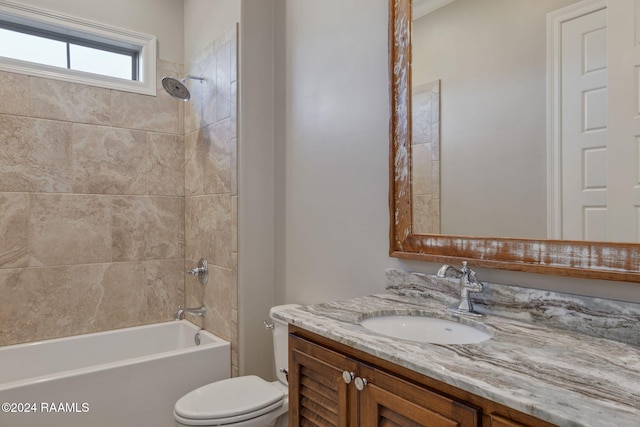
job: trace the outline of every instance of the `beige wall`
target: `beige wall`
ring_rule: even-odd
[[[3,302],[0,306],[0,344],[30,341],[168,320],[174,316],[176,305],[182,301],[183,283],[184,234],[183,139],[179,118],[180,104],[162,92],[153,97],[9,73],[1,73],[0,79],[11,83],[0,86],[0,236],[0,287]],[[178,72],[182,65],[160,61],[158,74]]]
[[[237,148],[237,99],[237,35],[236,26],[232,25],[230,29],[214,40],[185,67],[185,73],[204,77],[205,81],[188,80],[192,96],[190,101],[184,104],[185,161],[185,266],[189,269],[195,267],[201,257],[208,261],[209,281],[203,287],[195,277],[187,276],[185,283],[185,302],[188,307],[198,307],[204,305],[207,311],[205,319],[186,316],[190,320],[202,326],[207,330],[232,343],[232,373],[237,374],[238,311],[237,292],[237,197],[238,193],[236,168]]]
[[[205,76],[205,82],[187,81],[193,96],[187,104],[170,98],[159,86],[157,98],[7,73],[2,73],[3,80],[11,83],[0,88],[0,141],[4,153],[0,158],[0,285],[5,303],[0,309],[0,344],[23,342],[174,319],[178,305],[205,306],[208,314],[205,319],[190,319],[233,343],[233,372],[237,374],[237,180],[236,176],[237,36],[233,21],[225,31],[216,31],[217,40],[207,38],[187,66],[160,60],[157,77],[187,73]],[[205,288],[189,275],[185,288],[184,268],[193,268],[201,256],[209,260],[210,280]],[[65,1],[59,10],[86,17],[82,5]],[[158,15],[172,14],[172,8],[153,12]],[[182,33],[182,14],[175,27]],[[140,5],[150,11],[151,4]]]

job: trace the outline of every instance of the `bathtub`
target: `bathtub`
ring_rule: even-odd
[[[205,384],[230,376],[230,343],[198,328],[186,320],[182,320],[51,340],[0,347],[0,427],[107,427],[174,426],[173,409],[175,402],[187,392]]]

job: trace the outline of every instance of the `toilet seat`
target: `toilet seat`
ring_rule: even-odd
[[[174,413],[177,419],[186,424],[197,425],[222,425],[251,419],[272,411],[283,405],[285,394],[281,389],[257,376],[244,376],[218,381],[201,387],[187,394],[177,401],[174,409]]]

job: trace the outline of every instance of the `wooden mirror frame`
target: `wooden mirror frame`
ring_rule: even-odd
[[[610,243],[579,241],[543,240],[490,237],[477,237],[413,233],[412,223],[411,149],[411,0],[389,0],[389,65],[391,110],[390,127],[390,185],[389,194],[390,216],[390,256],[400,258],[432,262],[458,264],[462,261],[468,261],[472,266],[584,278],[640,282],[640,244],[630,243]]]

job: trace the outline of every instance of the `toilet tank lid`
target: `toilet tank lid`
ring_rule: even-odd
[[[301,307],[303,306],[299,304],[295,304],[291,303],[293,304],[286,304],[275,306],[270,309],[269,314],[270,318],[273,318],[273,313],[274,311],[278,311],[285,310],[293,308]]]
[[[176,414],[187,419],[216,419],[233,417],[258,411],[283,399],[284,395],[283,391],[258,376],[242,376],[214,382],[199,388],[188,393],[177,401],[174,409]]]

